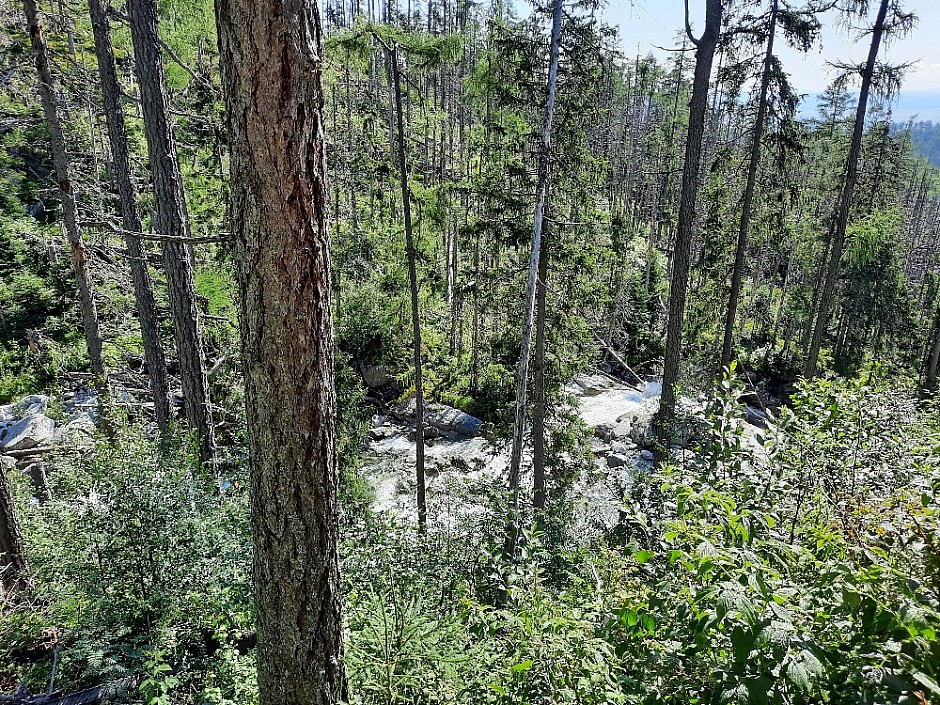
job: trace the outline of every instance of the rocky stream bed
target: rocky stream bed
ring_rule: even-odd
[[[653,462],[653,454],[645,447],[652,417],[658,407],[661,388],[659,382],[648,382],[635,389],[601,373],[577,375],[564,389],[579,416],[593,433],[589,443],[594,457],[593,466],[580,471],[574,492],[580,520],[612,527],[616,522],[624,494],[635,473],[648,469]],[[486,485],[498,486],[506,475],[510,451],[508,440],[492,437],[480,420],[449,407],[430,405],[426,426],[432,430],[424,450],[431,520],[446,523],[466,514],[484,510]],[[375,416],[363,460],[363,473],[376,491],[376,510],[407,518],[415,516],[415,473],[414,411],[412,403],[396,407],[389,413]],[[529,459],[526,455],[523,464],[523,482],[532,482],[527,472]]]
[[[653,380],[633,388],[601,372],[577,375],[564,389],[572,407],[589,431],[593,461],[569,459],[577,471],[573,492],[579,520],[610,528],[616,523],[623,498],[637,472],[650,468],[654,455],[646,448],[652,416],[658,408],[661,385]],[[510,451],[508,440],[494,437],[480,420],[455,408],[431,403],[426,410],[425,464],[431,519],[444,523],[485,509],[487,488],[494,491],[504,486]],[[88,447],[98,424],[97,398],[86,386],[55,399],[37,394],[0,407],[0,462],[5,470],[17,468],[30,476],[38,498],[47,492],[45,456],[56,449]],[[375,509],[409,521],[416,514],[414,399],[375,416],[362,452],[362,472],[375,490]],[[523,457],[523,483],[530,483],[528,456]]]

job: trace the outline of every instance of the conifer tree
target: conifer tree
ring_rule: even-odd
[[[324,50],[322,23],[314,0],[216,0],[223,83],[231,142],[233,227],[251,470],[254,596],[258,638],[258,688],[260,705],[333,705],[347,701],[343,661],[343,627],[338,553],[339,531],[336,385],[331,295],[323,78]]]

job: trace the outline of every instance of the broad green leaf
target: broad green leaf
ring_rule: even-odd
[[[516,664],[512,666],[510,670],[513,672],[524,672],[532,668],[534,661],[532,660],[528,660]]]

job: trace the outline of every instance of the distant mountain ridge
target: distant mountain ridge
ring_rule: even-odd
[[[927,121],[903,122],[894,122],[891,130],[896,133],[910,128],[912,142],[915,150],[928,159],[935,167],[940,167],[940,122]]]
[[[893,117],[896,122],[905,123],[909,120],[940,122],[940,91],[907,91],[898,96],[892,103],[891,107]],[[811,92],[804,95],[800,105],[799,112],[802,117],[809,117],[816,115],[818,100],[820,93],[816,92]]]

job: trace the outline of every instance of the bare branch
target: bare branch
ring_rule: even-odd
[[[137,238],[142,240],[164,242],[180,242],[192,244],[213,243],[230,241],[231,235],[224,232],[214,236],[194,236],[184,237],[163,235],[152,233],[144,233],[129,231],[107,221],[80,221],[79,226],[83,228],[96,228],[106,230],[114,233]]]
[[[687,35],[689,39],[695,46],[699,46],[699,40],[693,35],[691,26],[690,21],[689,4],[689,0],[684,0],[685,12],[685,27]]]

